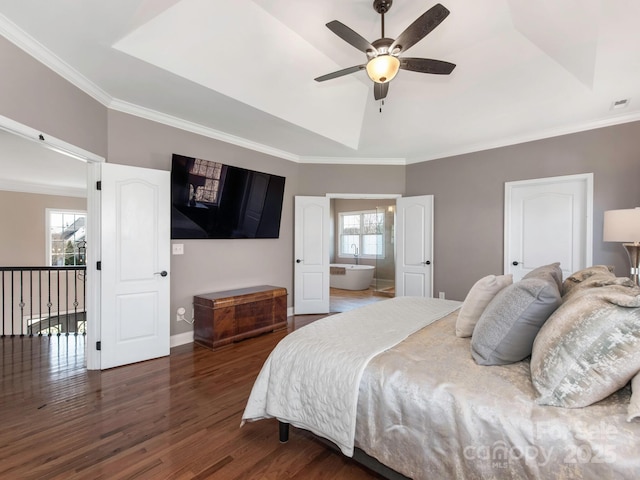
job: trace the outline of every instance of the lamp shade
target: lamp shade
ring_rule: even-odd
[[[640,242],[640,208],[635,208],[631,209],[626,209],[605,211],[604,214],[603,240],[609,242],[623,242],[636,243]]]
[[[398,59],[394,56],[384,54],[386,55],[379,55],[370,60],[367,64],[366,68],[368,76],[376,83],[386,83],[392,80],[396,75],[399,69],[400,63]]]

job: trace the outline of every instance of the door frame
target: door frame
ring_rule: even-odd
[[[355,193],[327,193],[328,194],[324,195],[330,199],[360,200],[361,199],[389,199],[396,200],[404,196],[401,194],[381,194]],[[395,267],[395,263],[397,260],[395,257],[396,254],[394,249],[394,269]],[[331,211],[330,207],[328,214],[330,215]],[[330,298],[329,291],[327,293]],[[330,216],[328,220],[331,220]],[[394,242],[395,244],[395,237]]]
[[[356,193],[326,193],[324,196],[330,200],[335,199],[396,199],[402,197],[402,194],[378,194]],[[331,221],[331,208],[329,208],[327,212],[328,217],[327,221]],[[326,291],[327,298],[330,298],[330,287],[328,287],[329,291]],[[329,242],[329,231],[326,232],[327,236],[326,241]],[[295,309],[295,304],[292,308]],[[307,196],[313,196],[312,194]],[[295,251],[295,244],[294,249]],[[394,254],[395,257],[395,251]],[[294,281],[295,284],[295,278]]]
[[[585,249],[584,258],[585,266],[590,266],[593,262],[593,217],[594,173],[588,173],[530,179],[526,180],[505,182],[504,226],[503,239],[504,244],[503,255],[503,267],[504,273],[508,273],[509,266],[511,261],[511,255],[507,248],[511,226],[511,211],[512,189],[514,187],[539,185],[570,182],[572,181],[585,183],[586,189],[585,214],[586,218],[585,240]]]
[[[86,273],[85,280],[86,295],[85,306],[87,318],[86,325],[86,369],[91,370],[100,370],[100,355],[96,347],[96,343],[99,339],[99,335],[101,323],[100,312],[100,281],[97,269],[97,261],[99,256],[101,235],[99,218],[100,206],[100,197],[97,192],[96,183],[99,179],[100,164],[106,162],[105,158],[62,140],[1,115],[0,116],[0,129],[19,136],[61,154],[86,163],[87,167],[87,220],[86,233],[87,243],[91,246],[87,251]]]

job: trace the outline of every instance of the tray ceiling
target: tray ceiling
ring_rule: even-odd
[[[364,71],[322,83],[312,81],[320,75],[364,62],[364,55],[329,31],[324,24],[336,18],[369,40],[380,37],[380,17],[373,10],[371,0],[237,0],[226,2],[203,0],[123,0],[70,2],[59,0],[0,0],[0,26],[6,36],[64,75],[74,71],[74,82],[111,108],[158,119],[187,128],[197,128],[215,137],[297,161],[411,163],[640,119],[640,29],[636,28],[640,12],[639,2],[592,0],[538,0],[442,0],[451,13],[446,20],[410,50],[411,56],[441,59],[458,64],[452,75],[444,77],[401,71],[391,84],[384,106],[373,99],[372,84]],[[436,2],[397,0],[385,18],[386,36],[393,38]],[[617,100],[629,100],[624,108],[612,108]]]

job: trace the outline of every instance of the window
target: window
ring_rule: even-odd
[[[371,258],[384,257],[384,212],[373,211],[349,212],[344,212],[339,214],[339,233],[340,237],[339,248],[339,257],[351,257],[357,253],[359,257]]]
[[[86,212],[79,211],[59,210],[47,209],[46,213],[47,221],[47,264],[51,266],[65,266],[86,265]]]

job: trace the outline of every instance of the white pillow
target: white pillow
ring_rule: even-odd
[[[476,324],[483,312],[494,297],[503,289],[513,283],[512,274],[506,275],[489,275],[478,280],[472,287],[467,295],[459,312],[456,323],[456,336],[461,337],[471,337]]]
[[[628,408],[628,412],[627,421],[632,422],[633,420],[640,419],[640,372],[634,376],[631,382],[631,386],[632,394]]]

